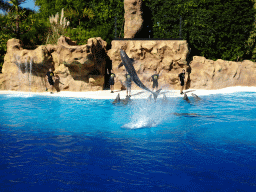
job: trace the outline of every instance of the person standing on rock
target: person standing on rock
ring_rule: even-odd
[[[49,70],[46,75],[45,78],[45,82],[47,77],[48,77],[48,81],[51,87],[51,92],[49,93],[53,94],[54,80],[56,80],[56,79],[53,72],[52,73],[52,68],[49,68]],[[46,86],[46,92],[48,90]]]
[[[185,81],[185,68],[184,70],[183,68],[182,73],[181,72],[178,76],[180,80],[181,89],[180,90],[180,94],[183,94],[183,92]]]
[[[114,82],[115,74],[113,73],[110,74],[109,83],[111,91],[111,93],[115,93],[112,91],[114,90],[114,86],[115,80]]]
[[[131,96],[131,90],[132,76],[131,78],[130,74],[126,74],[125,76],[126,78],[126,82],[127,96],[131,97],[129,96]]]

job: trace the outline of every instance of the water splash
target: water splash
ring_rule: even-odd
[[[28,74],[28,60],[26,56],[25,60],[25,64],[24,62],[25,68],[25,73]]]
[[[25,57],[25,61],[23,64],[21,61],[21,57],[18,55],[14,55],[15,63],[18,68],[18,91],[22,91],[21,86],[25,84],[29,87],[29,92],[31,91],[32,77],[32,68],[33,60],[31,57],[28,65],[28,57]]]
[[[156,102],[147,100],[140,99],[133,102],[131,106],[131,114],[132,114],[129,120],[130,122],[122,126],[122,128],[134,129],[145,128],[156,127],[162,123],[166,120],[169,114],[172,109],[172,107],[165,102],[163,102],[163,98],[159,98]]]
[[[30,66],[29,79],[29,90],[31,93],[31,89],[32,77],[32,66],[33,60],[34,59],[30,58]]]
[[[21,77],[21,65],[20,56],[16,55],[16,59],[15,62],[18,67],[19,71],[18,72],[19,86],[18,90],[20,90],[21,84],[21,80],[22,82]]]
[[[30,93],[22,92],[18,92],[20,93],[11,94],[7,94],[6,97],[10,97],[10,98],[14,97],[25,98],[34,97],[35,95]]]
[[[27,63],[28,60],[26,56],[25,58],[25,62],[23,64],[25,69],[23,75],[22,74],[23,79],[22,79],[24,84],[27,83],[28,83],[28,77],[29,79],[28,74],[29,76],[28,71],[28,61]]]

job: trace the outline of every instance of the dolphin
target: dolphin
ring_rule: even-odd
[[[188,101],[186,102],[190,103],[190,101],[186,93],[184,93],[184,95],[183,100]]]
[[[176,113],[172,113],[173,115],[181,117],[183,116],[184,117],[200,117],[211,118],[215,118],[215,116],[199,115],[201,114],[193,113],[178,113],[174,112]]]
[[[119,92],[116,98],[112,103],[113,104],[120,103],[121,99],[120,100],[120,95]]]
[[[124,105],[127,105],[130,100],[131,102],[130,96],[126,96],[126,98],[122,100],[121,100]]]
[[[195,113],[172,113],[173,115],[178,116],[192,117],[200,117],[202,116]]]
[[[201,98],[195,94],[194,93],[190,94],[198,101],[199,100],[201,100]]]
[[[154,97],[154,100],[156,100],[159,94],[162,89],[160,89],[155,92],[152,91],[143,84],[140,80],[133,66],[133,64],[134,60],[128,57],[126,53],[121,48],[120,50],[120,54],[122,62],[118,67],[121,67],[123,64],[125,67],[127,72],[131,75],[132,79],[136,85],[143,89],[152,93]]]
[[[147,100],[148,101],[150,102],[152,99],[152,95],[151,93]]]
[[[167,103],[168,101],[168,100],[165,94],[163,92],[163,101],[162,99],[163,103]]]
[[[126,105],[131,101],[130,96],[126,96],[126,98],[124,99],[120,99],[120,95],[119,92],[116,98],[116,99],[111,103],[115,105],[116,104],[122,104]]]

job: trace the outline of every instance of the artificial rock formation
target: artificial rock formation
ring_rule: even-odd
[[[104,85],[106,46],[108,44],[99,37],[89,39],[87,45],[77,45],[67,37],[61,36],[58,41],[57,45],[42,45],[33,50],[22,49],[20,40],[16,39],[10,39],[7,43],[7,52],[4,59],[4,63],[0,80],[0,88],[6,90],[29,91],[45,91],[47,84],[45,84],[45,76],[49,68],[52,67],[56,76],[60,77],[60,81],[57,81],[55,86],[58,91],[62,90],[71,91],[79,91],[102,90]]]
[[[233,86],[256,86],[256,63],[248,60],[245,60],[241,62],[227,61],[219,59],[215,61],[204,58],[206,57],[197,56],[193,56],[193,60],[190,64],[191,70],[190,78],[191,80],[190,84],[190,88],[201,89],[218,89]]]
[[[124,66],[118,68],[118,66],[121,62],[120,49],[122,49],[126,52],[129,57],[135,60],[134,67],[138,75],[141,80],[146,86],[151,87],[152,83],[150,82],[150,78],[153,74],[162,72],[159,81],[159,87],[169,88],[174,89],[179,89],[179,81],[178,74],[184,69],[188,68],[187,62],[186,60],[189,53],[187,42],[184,40],[116,40],[112,42],[112,48],[108,52],[109,57],[112,61],[112,71],[116,74],[115,89],[120,89],[124,88],[125,84],[125,77],[126,71]],[[134,84],[132,84],[132,89],[141,89]]]
[[[124,8],[125,12],[124,16],[125,20],[124,29],[124,38],[134,38],[137,33],[142,29],[143,22],[141,9],[142,1],[143,0],[124,0]]]
[[[28,91],[45,91],[45,75],[49,68],[53,67],[55,75],[60,76],[60,81],[55,84],[58,91],[81,91],[102,90],[104,85],[104,78],[106,69],[106,58],[109,56],[112,61],[112,71],[116,74],[115,87],[116,91],[125,88],[125,77],[126,71],[124,66],[118,67],[121,62],[120,49],[124,50],[130,58],[134,59],[134,67],[137,72],[140,79],[150,89],[153,83],[149,81],[154,73],[161,73],[159,80],[159,87],[171,89],[179,89],[180,87],[178,75],[183,69],[187,69],[186,84],[186,88],[197,89],[218,89],[233,86],[256,86],[256,63],[246,60],[242,62],[225,61],[220,59],[216,61],[211,60],[198,56],[194,56],[192,61],[188,64],[186,59],[189,53],[187,42],[184,40],[118,40],[112,41],[112,47],[106,55],[106,42],[99,38],[91,38],[86,45],[78,45],[66,37],[62,36],[58,41],[57,45],[45,45],[39,46],[34,50],[27,50],[22,48],[21,43],[18,39],[10,39],[7,44],[7,50],[2,71],[0,75],[0,89],[5,90]],[[131,89],[140,89],[134,82]]]

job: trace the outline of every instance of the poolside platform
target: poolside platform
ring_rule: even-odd
[[[27,95],[37,95],[57,97],[77,97],[81,98],[100,99],[115,99],[119,92],[121,99],[126,97],[126,90],[123,91],[115,90],[114,93],[111,93],[110,90],[94,91],[82,92],[73,92],[67,91],[55,92],[52,94],[49,92],[23,92],[13,91],[3,90],[5,91],[0,91],[0,94],[6,94]],[[229,87],[221,89],[215,90],[192,89],[185,90],[184,92],[186,92],[188,96],[190,96],[192,92],[193,93],[199,96],[203,96],[215,94],[228,94],[238,92],[256,92],[256,87],[247,87],[237,86],[235,87]],[[132,95],[131,99],[144,99],[149,97],[150,93],[144,90],[132,90],[131,95]],[[183,97],[183,95],[180,95],[179,90],[169,90],[165,89],[160,92],[159,98],[163,97],[164,93],[167,97]]]

